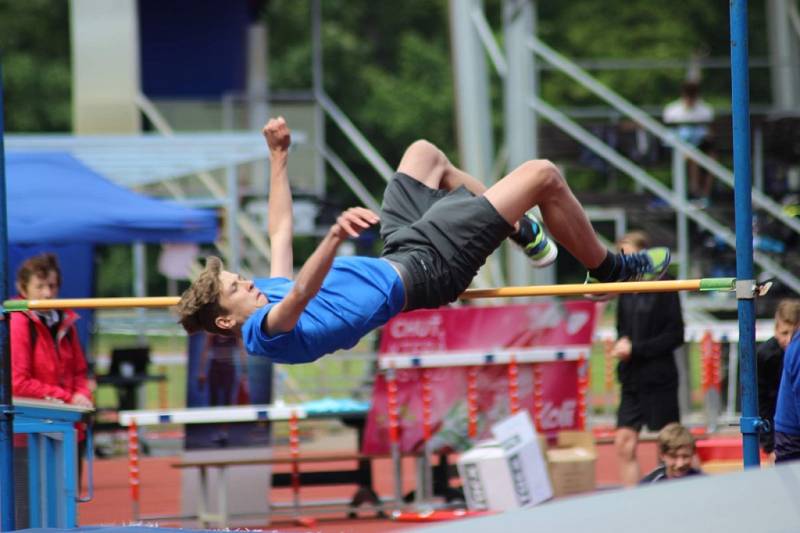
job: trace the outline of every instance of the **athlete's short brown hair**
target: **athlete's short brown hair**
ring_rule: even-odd
[[[206,261],[205,268],[191,285],[182,295],[177,308],[180,323],[189,334],[204,331],[221,335],[230,336],[233,331],[220,328],[216,325],[216,318],[228,312],[219,304],[221,289],[219,277],[223,269],[223,263],[218,257],[209,256]]]

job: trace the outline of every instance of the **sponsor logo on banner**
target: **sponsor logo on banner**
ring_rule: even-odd
[[[411,313],[406,315],[401,314],[387,325],[389,336],[394,340],[397,353],[433,352],[446,350],[446,333],[443,327],[443,317],[437,314],[419,317]]]
[[[576,415],[577,401],[574,399],[567,399],[562,402],[558,408],[552,401],[544,402],[540,419],[541,429],[545,431],[571,427],[576,426]]]

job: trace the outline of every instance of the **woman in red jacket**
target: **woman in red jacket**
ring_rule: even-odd
[[[88,385],[86,360],[80,345],[75,325],[78,315],[72,310],[61,310],[16,312],[11,314],[10,333],[12,364],[12,388],[14,396],[54,400],[92,408],[91,392]],[[56,257],[52,254],[41,254],[25,261],[17,271],[16,287],[20,296],[26,299],[45,299],[57,297],[61,281],[61,274]]]

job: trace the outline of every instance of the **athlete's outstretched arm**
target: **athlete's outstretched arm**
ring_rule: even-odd
[[[293,232],[292,199],[287,170],[288,160],[288,152],[291,141],[290,130],[282,116],[277,118],[269,120],[262,130],[270,151],[270,186],[268,206],[268,219],[271,259],[270,276],[292,278],[293,272],[293,251],[292,246]]]
[[[379,222],[378,216],[367,208],[356,207],[347,210],[338,217],[337,221],[330,229],[322,241],[300,270],[293,286],[284,299],[280,302],[267,314],[267,318],[261,327],[270,335],[274,335],[292,330],[309,301],[318,293],[336,255],[336,251],[341,243],[349,237],[356,237],[367,228]]]

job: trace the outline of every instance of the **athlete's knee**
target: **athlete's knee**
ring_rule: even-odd
[[[404,157],[410,157],[417,159],[429,161],[434,164],[446,162],[446,158],[440,149],[430,142],[424,139],[418,139],[410,144],[406,150]]]
[[[538,160],[530,160],[523,164],[525,171],[535,183],[536,187],[547,193],[557,193],[568,186],[557,166],[549,160],[541,159]]]
[[[448,159],[441,150],[427,140],[416,140],[406,149],[397,171],[403,172],[422,182],[431,188],[435,189],[439,188],[445,174],[450,166]]]

